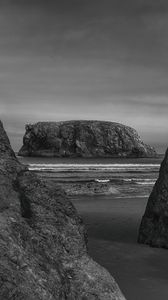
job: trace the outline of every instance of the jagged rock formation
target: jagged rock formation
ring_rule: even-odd
[[[141,243],[148,244],[155,247],[159,247],[168,248],[168,148],[160,168],[159,177],[155,184],[151,194],[148,200],[147,207],[140,226],[139,233],[138,242]]]
[[[57,187],[42,181],[18,162],[12,150],[8,139],[1,123],[0,124],[0,300],[7,300],[11,299],[20,300],[62,300],[66,299],[73,300],[90,300],[94,299],[111,300],[123,300],[125,299],[114,280],[107,271],[96,263],[87,255],[85,230],[81,220],[72,204],[66,198],[64,192]]]
[[[23,139],[23,145],[19,152],[19,156],[36,156],[79,157],[152,157],[157,155],[154,149],[148,145],[144,144],[136,132],[133,128],[116,123],[100,121],[67,121],[65,122],[40,122],[33,125],[26,125],[26,132]]]

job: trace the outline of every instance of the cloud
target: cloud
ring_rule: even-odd
[[[18,0],[4,1],[0,0],[0,79],[1,83],[0,94],[0,108],[3,119],[11,135],[16,134],[18,142],[24,130],[24,123],[29,122],[34,122],[38,120],[54,120],[79,118],[104,119],[113,120],[131,125],[141,132],[145,139],[154,140],[159,143],[164,143],[166,139],[168,104],[167,106],[168,88],[167,81],[168,67],[167,60],[168,44],[167,40],[168,28],[168,1],[144,0],[103,0],[73,0],[69,1],[47,0]]]

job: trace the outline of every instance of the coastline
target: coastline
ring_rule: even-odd
[[[163,249],[159,249],[153,248],[143,245],[137,243],[137,236],[139,227],[146,205],[148,197],[119,197],[117,198],[113,196],[82,197],[77,201],[72,196],[71,200],[84,220],[88,233],[88,244],[89,254],[109,271],[115,277],[127,299],[132,300],[150,300],[148,299],[156,300],[160,299],[164,300],[168,300],[168,291],[167,287],[168,283],[167,276],[168,272],[167,257],[167,251]]]
[[[29,168],[45,180],[62,187],[67,194],[82,217],[86,226],[88,233],[88,250],[91,256],[107,269],[115,277],[128,300],[147,300],[149,299],[158,300],[160,295],[163,300],[168,300],[167,282],[163,279],[166,274],[162,269],[167,260],[167,255],[163,249],[153,249],[137,243],[138,231],[141,219],[145,209],[148,197],[158,176],[159,167],[163,156],[153,159],[149,158],[129,159],[71,159],[22,158],[18,158],[28,164]],[[157,278],[153,274],[159,274]]]
[[[93,196],[96,195],[112,195],[125,197],[130,195],[132,196],[141,195],[139,196],[149,195],[158,175],[161,159],[112,159],[114,160],[80,159],[76,160],[70,159],[53,159],[19,158],[20,161],[28,166],[29,170],[37,174],[46,181],[49,181],[60,186],[64,189],[68,196],[79,195]]]

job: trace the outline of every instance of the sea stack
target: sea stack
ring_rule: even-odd
[[[139,233],[138,242],[140,243],[149,244],[150,246],[168,248],[168,148],[165,155],[165,156],[160,168],[159,177],[155,184],[151,194],[148,200],[147,207],[140,226]]]
[[[118,123],[103,121],[66,121],[64,122],[41,122],[31,125],[26,125],[26,131],[23,140],[23,145],[19,152],[19,156],[30,156],[53,157],[83,157],[87,158],[92,157],[98,157],[102,158],[111,157],[152,157],[156,156],[156,151],[151,147],[142,141],[135,129]]]
[[[87,253],[86,238],[86,233],[81,219],[72,204],[67,200],[64,192],[58,187],[49,183],[45,183],[32,173],[24,166],[19,163],[12,150],[7,136],[3,128],[2,122],[0,125],[0,288],[0,299],[9,300],[9,299],[26,300],[73,300],[84,299],[89,300],[93,299],[104,300],[123,300],[125,299],[114,280],[109,273],[90,258]]]

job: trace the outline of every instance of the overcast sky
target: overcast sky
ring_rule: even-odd
[[[9,135],[13,146],[16,150],[21,146],[25,123],[31,123],[39,121],[53,121],[75,119],[94,119],[116,121],[134,127],[146,142],[156,145],[158,149],[164,151],[168,141],[168,0],[154,0],[21,0],[0,0],[0,104],[1,118]]]

